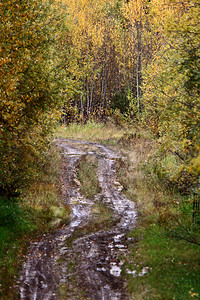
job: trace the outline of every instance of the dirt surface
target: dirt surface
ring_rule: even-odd
[[[63,157],[62,188],[64,202],[71,207],[71,219],[70,224],[65,226],[53,233],[43,236],[40,241],[35,242],[30,245],[29,252],[23,266],[20,278],[20,299],[110,299],[114,300],[123,299],[130,299],[126,293],[125,284],[120,278],[123,261],[120,260],[120,254],[127,252],[128,240],[125,234],[135,226],[137,216],[134,202],[130,201],[121,193],[122,187],[116,180],[115,162],[120,158],[120,154],[101,144],[80,141],[59,139],[55,141],[58,147],[60,147]],[[96,156],[98,163],[98,176],[101,192],[95,196],[93,200],[86,199],[80,192],[80,185],[77,179],[77,166],[82,156],[86,154]],[[95,232],[85,233],[83,229],[90,222],[93,217],[92,212],[92,206],[97,202],[101,202],[105,204],[113,210],[113,218],[115,225],[108,230]]]

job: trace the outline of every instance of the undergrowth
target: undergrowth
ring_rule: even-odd
[[[13,286],[13,282],[19,280],[19,273],[23,259],[24,260],[28,245],[31,240],[36,239],[42,234],[55,229],[64,223],[68,222],[70,212],[68,207],[63,205],[61,201],[61,197],[59,187],[59,172],[61,159],[59,153],[56,148],[52,146],[46,158],[46,161],[39,177],[37,181],[32,182],[32,185],[28,187],[20,197],[11,199],[4,197],[0,197],[0,299],[17,299],[18,295],[17,289]]]
[[[90,121],[85,124],[77,124],[73,123],[67,126],[62,126],[58,127],[55,133],[55,137],[58,138],[63,138],[76,139],[93,141],[98,142],[105,142],[111,144],[116,144],[121,137],[123,136],[124,132],[124,130],[120,128],[117,128],[113,126],[109,126],[105,124],[101,123],[96,123],[92,121]]]
[[[163,174],[155,172],[156,167],[156,163],[153,159],[156,147],[156,142],[141,138],[134,138],[134,143],[124,147],[124,154],[127,155],[127,160],[123,163],[118,161],[118,175],[120,183],[124,186],[123,192],[131,199],[136,202],[139,215],[137,227],[128,234],[133,240],[123,268],[123,275],[126,279],[128,283],[128,291],[136,300],[145,299],[199,299],[200,295],[199,269],[200,239],[200,233],[198,219],[198,215],[194,221],[192,207],[194,199],[194,195],[182,195],[164,180],[161,180]],[[141,274],[142,269],[145,269],[145,273]]]
[[[165,229],[155,222],[145,226],[141,222],[137,229],[129,233],[129,237],[137,239],[137,244],[132,243],[127,261],[124,265],[123,273],[128,282],[128,290],[130,294],[134,296],[134,299],[169,299],[199,299],[199,290],[200,286],[199,279],[199,246],[189,243],[184,240],[175,240],[166,235]],[[141,271],[144,267],[148,272],[142,276],[129,274],[132,270]]]

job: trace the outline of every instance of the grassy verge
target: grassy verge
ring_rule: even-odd
[[[149,161],[148,156],[152,156],[156,145],[145,139],[135,139],[134,146],[128,148],[128,161],[118,166],[118,172],[119,180],[124,187],[124,192],[128,197],[136,202],[139,214],[138,226],[128,234],[133,240],[124,265],[123,274],[128,283],[128,290],[134,299],[167,299],[199,299],[200,295],[200,284],[199,279],[200,273],[199,253],[200,255],[199,238],[199,228],[195,227],[192,218],[192,200],[189,196],[184,197],[174,190],[164,184],[151,170],[154,169],[152,157]]]
[[[128,289],[131,295],[133,295],[135,299],[182,299],[199,299],[199,291],[200,287],[199,278],[199,246],[187,242],[183,240],[174,240],[167,236],[165,230],[157,224],[150,224],[143,227],[141,223],[138,228],[130,233],[129,236],[137,240],[137,244],[132,244],[128,257],[128,261],[124,264],[124,276],[128,282]],[[148,273],[140,275],[142,270],[144,270]],[[129,274],[131,270],[135,274]]]
[[[69,217],[69,208],[63,205],[61,201],[61,197],[59,187],[60,156],[56,148],[52,147],[49,153],[45,167],[41,172],[40,177],[37,182],[33,182],[31,186],[24,193],[19,199],[9,199],[1,197],[0,200],[0,299],[17,299],[17,293],[13,286],[13,282],[19,277],[18,273],[28,245],[29,241],[36,238],[43,233],[54,229],[68,221]]]

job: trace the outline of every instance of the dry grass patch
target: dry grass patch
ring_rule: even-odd
[[[127,282],[127,288],[132,298],[137,300],[166,299],[199,299],[199,291],[200,287],[199,282],[199,246],[193,243],[188,243],[186,240],[195,237],[190,229],[183,224],[186,220],[192,219],[192,207],[187,205],[181,208],[181,204],[186,200],[178,193],[165,184],[156,175],[154,171],[156,163],[154,154],[156,147],[156,143],[150,140],[133,136],[127,144],[124,140],[124,153],[128,158],[125,162],[118,162],[118,179],[124,187],[124,192],[126,196],[136,202],[139,214],[138,226],[128,234],[133,240],[130,246],[123,269],[123,275]],[[150,270],[143,276],[135,276],[128,274],[127,270],[133,271],[134,270],[139,271],[144,267]],[[176,224],[176,220],[181,220],[181,215],[183,219],[183,223]],[[172,228],[175,234],[171,235]],[[189,214],[185,214],[187,209]],[[185,231],[178,232],[180,229]]]
[[[124,129],[119,129],[115,127],[114,126],[110,127],[105,124],[92,122],[91,121],[85,124],[75,124],[73,123],[67,126],[63,125],[56,129],[55,136],[55,138],[62,138],[86,140],[90,141],[99,142],[106,142],[112,144],[114,144],[122,137],[124,133]]]
[[[60,153],[56,146],[52,145],[48,157],[46,164],[43,170],[43,176],[41,176],[40,180],[33,182],[31,186],[22,196],[23,200],[23,205],[38,212],[38,213],[42,212],[45,216],[44,221],[46,221],[48,226],[54,228],[64,223],[69,221],[70,215],[70,210],[69,206],[65,204],[62,200],[61,190],[60,183],[60,176],[62,160]]]
[[[83,195],[85,195],[86,198],[91,199],[101,191],[99,184],[97,172],[98,170],[98,163],[97,159],[93,156],[89,155],[83,155],[78,165],[77,172],[77,177],[81,184],[80,190]]]
[[[117,172],[118,178],[120,182],[124,188],[123,192],[126,194],[127,198],[131,199],[136,202],[138,208],[139,214],[144,215],[149,215],[150,212],[154,213],[154,198],[158,198],[158,190],[151,178],[147,176],[142,168],[142,164],[147,160],[149,156],[153,154],[155,149],[156,145],[154,141],[148,138],[138,137],[134,135],[131,135],[131,140],[128,135],[128,145],[124,139],[121,150],[123,154],[126,158],[126,160],[117,162]]]

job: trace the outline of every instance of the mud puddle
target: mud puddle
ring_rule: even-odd
[[[103,145],[97,143],[69,140],[60,139],[55,142],[61,149],[63,156],[62,194],[65,202],[71,206],[71,223],[51,234],[44,235],[41,240],[30,245],[29,252],[23,266],[20,278],[20,299],[110,299],[114,300],[123,299],[128,299],[125,289],[124,283],[120,278],[123,261],[120,260],[120,254],[126,252],[128,243],[126,233],[134,227],[136,222],[136,213],[135,204],[127,199],[121,192],[122,188],[116,180],[115,161],[121,157],[118,153]],[[83,155],[94,155],[98,161],[98,176],[101,193],[97,195],[94,200],[89,200],[80,194],[80,187],[76,177],[77,166],[80,160]],[[117,220],[116,225],[107,230],[84,234],[78,237],[77,233],[82,228],[89,223],[92,217],[92,207],[97,201],[101,201],[112,209],[115,217]]]

